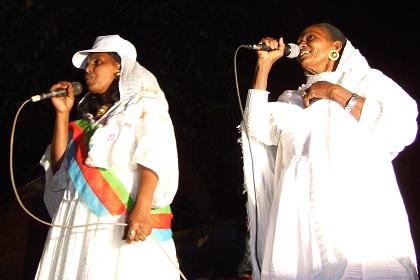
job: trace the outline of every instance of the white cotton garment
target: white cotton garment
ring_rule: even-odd
[[[154,170],[158,177],[158,182],[152,201],[152,208],[159,208],[170,205],[178,188],[178,162],[174,129],[168,111],[168,104],[153,74],[135,61],[122,56],[122,69],[120,84],[121,99],[94,125],[99,125],[89,143],[88,157],[85,163],[91,166],[112,169],[134,201],[136,198],[139,184],[138,164]],[[101,224],[87,227],[67,228],[54,227],[50,229],[35,279],[44,280],[82,280],[149,279],[179,279],[179,268],[175,246],[172,237],[165,241],[159,241],[150,236],[145,241],[128,244],[122,239],[126,228],[122,226]],[[96,223],[126,223],[127,214],[97,216],[88,208],[69,177],[67,170],[68,164],[66,159],[54,175],[51,170],[50,152],[48,148],[41,161],[46,171],[46,180],[44,200],[54,224],[72,226]]]
[[[406,146],[414,141],[417,130],[417,107],[415,102],[393,81],[377,70],[372,70],[358,51],[348,41],[337,71],[308,76],[308,82],[295,91],[287,91],[279,97],[279,102],[268,102],[268,92],[249,90],[245,120],[247,129],[242,125],[242,145],[244,156],[244,167],[245,183],[248,196],[248,209],[251,236],[250,247],[252,251],[253,279],[417,279],[416,257],[405,207],[396,180],[391,160]],[[302,105],[301,92],[315,82],[323,80],[336,83],[366,99],[359,122],[335,101],[319,100],[304,110]]]

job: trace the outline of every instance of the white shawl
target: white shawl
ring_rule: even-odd
[[[88,156],[86,160],[87,165],[103,168],[112,168],[116,173],[134,199],[136,195],[138,182],[136,173],[139,164],[151,169],[158,175],[158,183],[152,202],[152,207],[162,207],[171,203],[178,187],[178,164],[176,142],[173,125],[168,112],[168,103],[154,75],[130,57],[121,56],[121,74],[119,80],[120,99],[98,120],[93,124],[98,126],[90,140]],[[44,201],[52,217],[58,207],[69,180],[67,173],[67,165],[65,160],[58,171],[53,177],[50,167],[50,152],[48,147],[41,161],[46,171],[46,181]],[[86,95],[79,103],[84,102]]]
[[[340,278],[348,267],[348,263],[364,263],[387,255],[416,264],[415,255],[406,214],[393,171],[391,160],[407,145],[414,141],[417,130],[417,105],[397,84],[377,70],[371,69],[362,55],[348,40],[336,72],[327,72],[308,77],[307,82],[296,91],[287,91],[279,97],[279,102],[267,103],[267,94],[250,90],[247,103],[246,118],[249,139],[242,128],[242,144],[244,160],[244,176],[248,199],[247,205],[250,223],[250,244],[255,279],[275,277],[290,279],[310,277],[317,278]],[[320,79],[335,83],[366,98],[359,123],[334,101],[319,100],[305,110],[299,93]],[[258,265],[263,270],[260,276]]]

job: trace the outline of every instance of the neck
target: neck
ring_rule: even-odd
[[[96,95],[98,100],[101,105],[104,104],[112,104],[116,102],[119,98],[118,82],[119,81],[115,80],[108,89],[105,93],[99,94],[94,94]]]

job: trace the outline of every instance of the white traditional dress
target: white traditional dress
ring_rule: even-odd
[[[119,83],[121,99],[99,120],[95,124],[79,120],[70,124],[70,139],[65,158],[59,170],[52,175],[48,148],[41,162],[46,171],[46,182],[44,199],[48,210],[55,224],[72,226],[96,223],[125,223],[127,212],[135,201],[139,186],[138,164],[154,170],[158,176],[158,182],[152,202],[152,214],[161,222],[158,228],[152,228],[152,234],[145,241],[128,244],[122,239],[126,227],[113,225],[98,225],[86,227],[66,228],[54,227],[50,229],[41,260],[37,272],[36,279],[86,279],[90,280],[141,279],[179,279],[178,264],[170,224],[172,216],[169,205],[172,201],[178,187],[178,166],[176,145],[173,127],[164,95],[153,75],[135,61],[122,57],[122,70]]]
[[[417,279],[416,258],[405,207],[399,191],[391,161],[406,146],[414,141],[417,130],[417,107],[415,101],[398,85],[379,71],[370,68],[363,56],[348,41],[336,71],[308,77],[307,82],[296,91],[285,91],[279,98],[279,102],[268,102],[268,92],[259,90],[249,90],[245,115],[248,132],[242,124],[242,142],[246,190],[248,194],[248,209],[251,236],[250,247],[252,251],[253,279]],[[338,84],[351,91],[366,98],[359,122],[335,101],[320,99],[304,110],[301,93],[313,83],[322,80]]]

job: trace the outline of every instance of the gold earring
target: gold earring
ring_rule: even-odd
[[[119,71],[114,73],[114,78],[117,79],[120,77],[121,73],[120,69]]]
[[[339,57],[340,56],[338,51],[336,50],[330,50],[328,54],[328,58],[332,61],[337,61]]]

